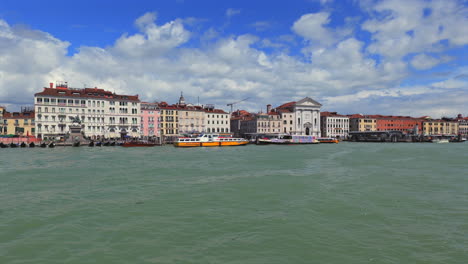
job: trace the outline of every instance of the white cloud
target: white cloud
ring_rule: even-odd
[[[415,68],[419,70],[424,70],[429,69],[435,66],[440,63],[440,60],[431,56],[424,54],[417,54],[411,61],[411,65]]]
[[[464,25],[468,24],[468,8],[459,1],[453,0],[435,0],[431,1],[417,0],[412,1],[400,0],[388,0],[386,1],[380,1],[373,5],[369,10],[378,14],[364,23],[361,28],[372,33],[373,43],[368,47],[368,51],[372,53],[379,54],[391,59],[399,59],[410,53],[431,52],[440,52],[447,48],[440,41],[448,41],[449,45],[455,45],[459,46],[468,44],[468,27],[459,25]]]
[[[325,12],[318,13],[312,13],[304,15],[298,20],[293,24],[292,29],[295,33],[312,42],[313,43],[328,45],[335,41],[333,34],[325,26],[330,23],[329,13]]]
[[[134,57],[146,56],[150,53],[155,54],[161,54],[171,49],[175,48],[188,41],[190,34],[184,27],[180,20],[171,21],[161,26],[156,25],[154,21],[156,17],[155,13],[146,13],[146,14],[137,19],[135,23],[141,32],[130,36],[126,34],[120,37],[116,42],[114,47],[114,51],[123,55]]]

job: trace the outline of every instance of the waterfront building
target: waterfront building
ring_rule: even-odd
[[[82,127],[82,131],[85,136],[93,139],[106,138],[140,137],[140,101],[137,95],[120,95],[102,89],[94,88],[87,88],[81,89],[69,88],[67,83],[57,83],[54,89],[52,82],[49,88],[45,87],[42,92],[35,94],[35,112],[36,126],[35,135],[40,138],[47,139],[65,139],[70,134],[70,127],[75,122],[79,121]]]
[[[203,132],[205,127],[205,121],[204,123],[205,113],[203,107],[199,106],[195,106],[191,104],[186,104],[185,99],[182,93],[177,106],[178,110],[179,130],[179,134],[198,134]]]
[[[350,121],[349,122],[349,131],[356,132],[373,131],[377,131],[377,119],[371,116],[367,116],[359,114],[355,114],[353,115],[348,115]]]
[[[22,109],[21,112],[7,112],[3,107],[3,110],[0,109],[1,113],[2,111],[1,117],[2,121],[1,130],[0,134],[5,135],[28,136],[33,136],[35,132],[35,118],[34,120],[35,115],[33,110],[28,108]]]
[[[207,105],[203,107],[204,111],[204,128],[205,128],[204,132],[211,133],[230,133],[230,115],[223,110],[214,108],[214,105]]]
[[[400,131],[405,133],[409,133],[422,134],[422,123],[425,119],[424,117],[416,118],[408,116],[395,116],[373,115],[368,116],[376,119],[376,125],[377,131]]]
[[[257,134],[258,133],[273,134],[277,134],[281,133],[281,123],[280,114],[274,111],[271,111],[269,107],[267,107],[267,113],[260,113],[256,115],[255,116]]]
[[[253,118],[252,114],[244,110],[238,110],[232,113],[231,112],[230,124],[231,128],[231,132],[237,137],[243,137],[245,133],[256,133],[254,132],[247,132],[248,129],[246,129],[247,123],[246,121],[250,120]],[[256,132],[256,126],[254,129],[255,129]]]
[[[468,117],[464,117],[460,114],[459,114],[456,119],[458,122],[458,133],[462,136],[466,138],[467,136],[468,138]]]
[[[5,107],[1,106],[0,107],[0,135],[2,135],[6,133],[7,129],[7,124],[8,123],[4,122],[3,116],[5,111],[6,111]]]
[[[423,121],[422,125],[423,127],[423,134],[426,135],[458,135],[458,125],[459,125],[458,121],[454,120],[446,119],[430,119]]]
[[[152,103],[142,102],[141,105],[141,131],[143,138],[159,137],[159,129],[160,131],[159,124],[160,110],[158,104],[159,103]]]
[[[283,133],[288,133],[294,135],[310,135],[318,137],[320,136],[320,110],[322,105],[316,101],[308,97],[306,97],[296,102],[292,102],[286,103],[276,108],[275,111],[281,116],[282,123],[281,129]]]
[[[344,115],[337,114],[337,112],[321,112],[321,137],[328,137],[344,139],[348,138],[349,134],[349,117]]]
[[[178,110],[177,106],[173,105],[169,105],[165,102],[161,102],[160,104],[159,102],[160,113],[159,122],[160,126],[160,130],[161,136],[168,137],[175,137],[179,135],[178,118]]]

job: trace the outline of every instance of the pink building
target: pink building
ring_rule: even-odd
[[[159,120],[160,112],[158,103],[150,103],[142,102],[141,105],[141,126],[142,136],[147,138],[148,137],[159,137]]]

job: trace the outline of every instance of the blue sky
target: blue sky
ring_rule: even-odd
[[[0,103],[13,109],[32,103],[33,94],[39,91],[50,82],[67,81],[74,87],[95,86],[121,93],[139,94],[142,100],[175,102],[182,91],[188,101],[214,104],[227,110],[226,103],[250,97],[236,107],[253,111],[264,110],[267,103],[275,105],[309,96],[321,102],[324,110],[348,113],[412,115],[431,115],[436,117],[461,113],[468,116],[468,46],[468,6],[466,1],[458,0],[382,0],[343,1],[331,0],[252,1],[203,1],[187,0],[165,1],[76,1],[39,1],[3,0],[0,6]]]

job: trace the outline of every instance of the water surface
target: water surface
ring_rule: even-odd
[[[58,147],[54,149],[0,149],[0,263],[316,263],[466,263],[468,256],[468,144],[405,144],[341,143],[303,146],[258,146],[180,149],[169,146],[151,148],[89,147]]]

